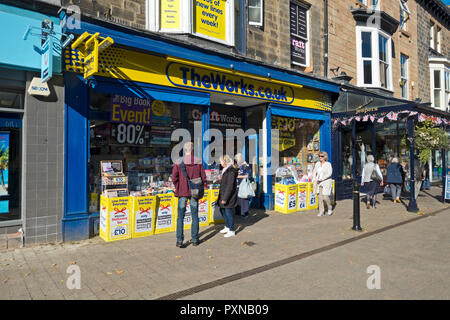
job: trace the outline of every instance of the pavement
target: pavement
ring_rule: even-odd
[[[353,200],[339,201],[332,216],[318,217],[315,210],[284,214],[272,211],[253,210],[247,220],[236,219],[236,237],[224,238],[219,232],[224,225],[200,227],[201,244],[195,248],[191,245],[181,249],[175,247],[175,232],[113,242],[105,242],[98,237],[83,241],[33,246],[0,252],[0,299],[39,300],[54,299],[59,300],[87,299],[115,300],[122,299],[233,299],[450,299],[450,236],[448,232],[450,224],[450,203],[444,204],[437,199],[443,189],[434,187],[421,193],[418,200],[419,213],[411,213],[406,210],[408,199],[403,199],[400,205],[379,196],[377,209],[368,209],[361,203],[361,232],[352,230]],[[380,276],[381,289],[368,289],[367,284],[374,269]],[[185,230],[185,240],[190,240],[190,230]],[[75,286],[80,282],[80,290]]]

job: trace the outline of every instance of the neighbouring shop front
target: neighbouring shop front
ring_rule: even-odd
[[[354,177],[360,182],[362,169],[366,161],[368,155],[373,155],[383,174],[385,181],[387,167],[394,157],[398,158],[400,164],[409,172],[410,162],[410,132],[414,132],[415,123],[431,119],[436,126],[441,126],[448,129],[448,124],[450,120],[450,114],[433,109],[429,106],[392,98],[385,98],[367,93],[347,91],[339,99],[334,106],[332,118],[333,169],[336,182],[336,196],[338,200],[352,198],[352,185]],[[431,182],[441,182],[443,177],[442,162],[442,150],[433,150],[429,165],[429,176]],[[353,156],[353,147],[354,143],[356,152]],[[364,187],[360,190],[364,192]]]
[[[126,177],[121,186],[130,200],[129,210],[133,210],[131,203],[139,198],[154,197],[153,219],[156,223],[153,233],[171,231],[175,229],[176,202],[171,181],[172,164],[171,156],[180,139],[171,140],[175,129],[188,129],[195,144],[195,152],[202,160],[208,176],[212,177],[217,173],[211,165],[212,160],[208,155],[219,133],[224,137],[222,144],[225,154],[227,145],[233,146],[233,155],[241,151],[252,168],[252,177],[257,186],[256,197],[251,201],[254,207],[274,208],[275,163],[273,150],[279,151],[279,165],[293,165],[306,182],[320,150],[327,151],[331,159],[331,100],[340,90],[335,83],[315,79],[266,66],[168,42],[159,38],[144,37],[136,34],[131,42],[128,30],[83,22],[81,31],[112,38],[115,44],[99,54],[99,70],[94,76],[84,79],[82,61],[76,49],[65,53],[66,67],[65,77],[66,107],[66,158],[65,205],[63,228],[65,240],[82,239],[94,234],[100,222],[100,231],[113,228],[101,219],[103,210],[107,210],[112,203],[102,203],[106,179],[113,179],[104,170],[115,171],[112,167],[120,167],[115,177]],[[207,223],[219,222],[221,218],[210,213],[211,205],[217,195],[217,190],[211,179],[207,193],[201,201],[200,214],[207,216]],[[240,144],[235,134],[230,134],[226,129],[241,130],[245,135],[245,143]],[[280,137],[272,137],[271,129],[279,129]],[[166,214],[172,215],[171,222],[162,223]],[[273,149],[272,144],[280,145]]]

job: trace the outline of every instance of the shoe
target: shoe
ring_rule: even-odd
[[[246,219],[249,217],[246,215],[241,215],[241,218],[245,220]]]
[[[194,242],[192,242],[193,247],[194,246],[198,246],[200,242],[198,241]]]
[[[330,216],[334,213],[332,212],[334,211],[330,210],[326,213]]]
[[[319,216],[324,216],[324,214],[322,213],[320,213],[316,216],[321,217]]]
[[[395,201],[398,203],[401,203],[400,199],[398,198],[397,197]]]
[[[368,201],[366,205],[367,209],[370,209],[370,203]]]
[[[177,241],[176,243],[176,247],[181,248],[183,244],[182,242]]]
[[[226,238],[230,237],[234,237],[235,235],[235,231],[230,231],[230,230],[223,236]]]
[[[225,227],[219,232],[223,234],[224,234],[229,232],[229,228]]]

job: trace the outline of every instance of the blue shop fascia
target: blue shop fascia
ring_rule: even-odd
[[[99,197],[102,192],[100,165],[104,160],[122,160],[124,173],[128,176],[128,192],[139,192],[147,188],[169,190],[172,167],[171,150],[179,141],[171,141],[172,132],[179,128],[187,128],[193,137],[200,133],[200,138],[194,141],[196,155],[202,158],[205,168],[212,168],[211,159],[203,155],[209,152],[211,138],[209,129],[216,129],[224,135],[223,149],[228,141],[234,147],[234,153],[241,152],[252,166],[252,177],[257,184],[256,196],[252,201],[252,206],[269,210],[274,208],[274,190],[275,176],[271,172],[272,152],[279,152],[279,165],[292,165],[307,177],[321,150],[326,151],[332,160],[331,135],[331,107],[339,92],[339,84],[293,71],[274,67],[245,58],[220,53],[173,40],[155,33],[145,32],[83,17],[79,29],[62,31],[75,34],[74,44],[84,33],[88,38],[97,35],[100,43],[106,39],[113,44],[99,53],[99,67],[97,72],[85,78],[87,62],[76,48],[64,52],[65,116],[65,167],[63,232],[65,241],[88,238],[98,232],[99,210]],[[255,130],[246,139],[245,145],[239,145],[234,137],[226,133],[227,129]],[[272,128],[280,131],[279,150],[273,148],[274,140],[271,134]],[[143,121],[146,107],[151,113],[150,124]],[[257,156],[250,159],[252,145],[256,150]]]

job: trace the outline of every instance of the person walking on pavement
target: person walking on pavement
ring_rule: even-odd
[[[386,183],[388,184],[391,191],[392,199],[394,203],[400,203],[401,190],[403,185],[404,175],[403,167],[399,163],[398,158],[394,157],[391,162],[391,163],[387,168],[387,176]]]
[[[190,180],[198,178],[200,177],[204,186],[206,183],[206,174],[202,164],[201,159],[193,156],[193,148],[194,146],[192,142],[188,142],[183,146],[184,153],[184,157],[176,162],[173,168],[172,175],[172,181],[175,187],[175,195],[178,199],[178,212],[177,221],[176,240],[177,238],[176,246],[180,248],[183,246],[184,234],[183,235],[184,223],[184,218],[188,201],[190,201],[190,208],[192,221],[191,230],[191,241],[194,246],[199,245],[199,240],[198,199],[192,197],[187,178],[183,172],[183,166],[185,167],[185,171]]]
[[[238,167],[237,186],[237,187],[239,191],[239,186],[241,183],[243,179],[248,179],[250,176],[251,169],[249,165],[245,162],[243,155],[241,153],[237,153],[235,156],[236,163]],[[240,198],[238,195],[237,201],[236,214],[241,216],[242,218],[246,219],[248,215],[250,200],[250,198]]]
[[[330,162],[328,162],[328,154],[322,150],[319,154],[319,161],[315,165],[313,172],[313,181],[314,193],[318,195],[318,200],[319,212],[318,216],[323,216],[325,212],[324,203],[326,206],[328,211],[327,214],[332,216],[333,212],[330,197],[332,190],[332,167]]]
[[[415,191],[415,199],[417,200],[423,181],[425,178],[425,171],[423,166],[417,155],[415,155],[414,158],[414,177],[415,183],[414,181]]]
[[[225,221],[225,226],[220,232],[226,237],[235,237],[234,219],[233,214],[233,210],[236,206],[237,202],[237,182],[238,170],[236,166],[235,166],[231,157],[227,155],[223,155],[220,159],[221,164],[223,168],[221,178],[218,199],[218,204]]]
[[[365,164],[361,175],[362,179],[361,186],[364,186],[366,183],[366,194],[367,192],[366,199],[367,209],[370,209],[371,203],[374,208],[376,208],[376,191],[379,185],[383,186],[383,176],[379,167],[378,164],[374,163],[374,159],[373,155],[367,155],[367,163]]]

